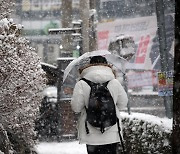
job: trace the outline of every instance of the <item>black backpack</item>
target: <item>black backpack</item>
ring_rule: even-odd
[[[104,83],[95,83],[91,81],[84,78],[80,79],[84,81],[91,87],[91,89],[89,99],[88,108],[86,108],[87,116],[85,124],[87,135],[89,132],[89,130],[87,126],[87,122],[101,131],[101,133],[104,133],[106,129],[116,124],[117,121],[116,110],[115,106],[114,101],[107,87],[109,81],[108,81]]]

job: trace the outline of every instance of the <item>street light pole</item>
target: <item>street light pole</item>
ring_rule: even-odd
[[[161,71],[163,72],[167,72],[169,71],[168,58],[167,46],[166,39],[165,21],[164,10],[164,4],[163,0],[155,0],[156,4],[156,9],[157,23],[158,29],[159,45],[160,57],[161,67]],[[166,115],[168,118],[172,118],[172,103],[171,99],[172,100],[170,96],[163,96],[164,100],[165,109],[166,111]]]

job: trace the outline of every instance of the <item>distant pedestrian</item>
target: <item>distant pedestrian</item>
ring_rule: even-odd
[[[88,154],[116,154],[117,146],[120,140],[118,129],[118,122],[121,128],[121,124],[120,111],[126,107],[128,99],[125,91],[122,86],[116,78],[113,70],[106,60],[103,56],[95,56],[90,59],[90,64],[80,70],[80,74],[81,78],[76,84],[74,89],[72,98],[71,103],[72,109],[77,113],[81,113],[78,122],[78,136],[80,143],[83,143],[87,145],[87,150]],[[101,125],[101,129],[97,129],[98,125],[97,121],[91,121],[92,119],[88,117],[88,113],[89,114],[94,112],[89,111],[91,107],[89,103],[93,103],[91,99],[91,102],[89,98],[93,96],[95,100],[95,95],[91,94],[93,85],[100,85],[104,85],[101,83],[107,83],[107,88],[112,96],[115,108],[115,112],[117,120],[114,125],[110,126],[111,122],[107,123],[108,128],[105,128],[106,124],[100,121]],[[102,102],[100,103],[106,103],[107,106],[108,104],[100,95]],[[95,113],[95,116],[103,117],[99,113]],[[91,122],[97,125],[95,128],[91,123]],[[108,107],[104,112],[105,115]],[[107,115],[103,116],[107,119]],[[102,110],[97,110],[98,112]],[[108,91],[105,92],[108,93]]]

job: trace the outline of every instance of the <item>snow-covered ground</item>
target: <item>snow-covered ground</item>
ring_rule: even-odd
[[[36,146],[36,147],[38,154],[87,154],[86,147],[86,145],[84,144],[79,144],[79,142],[77,141],[73,141],[71,142],[48,143],[41,143]],[[166,130],[167,131],[172,130],[172,119],[165,118],[161,118],[154,116],[146,114],[140,113],[133,113],[130,115],[129,115],[126,113],[122,112],[121,115],[123,117],[127,117],[131,119],[135,118],[141,120],[143,120],[149,122],[153,124],[157,124],[157,125],[161,126],[161,128]]]
[[[78,141],[74,141],[72,142],[68,142],[54,143],[56,142],[52,143],[42,143],[38,144],[36,148],[38,153],[39,154],[87,154],[86,147],[86,145],[84,144],[79,144],[79,142]]]

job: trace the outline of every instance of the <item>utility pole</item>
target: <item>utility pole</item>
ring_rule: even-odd
[[[79,11],[80,9],[80,15],[82,22],[82,52],[81,54],[88,52],[89,52],[89,41],[90,43],[89,34],[89,11],[90,9],[89,0],[80,0]]]
[[[155,0],[156,4],[156,10],[157,22],[158,30],[159,46],[160,55],[161,67],[161,71],[163,72],[167,72],[169,71],[168,60],[168,56],[166,40],[165,22],[164,9],[164,4],[163,0]],[[165,109],[166,111],[166,115],[168,118],[172,118],[172,100],[170,96],[163,96],[164,100]]]

